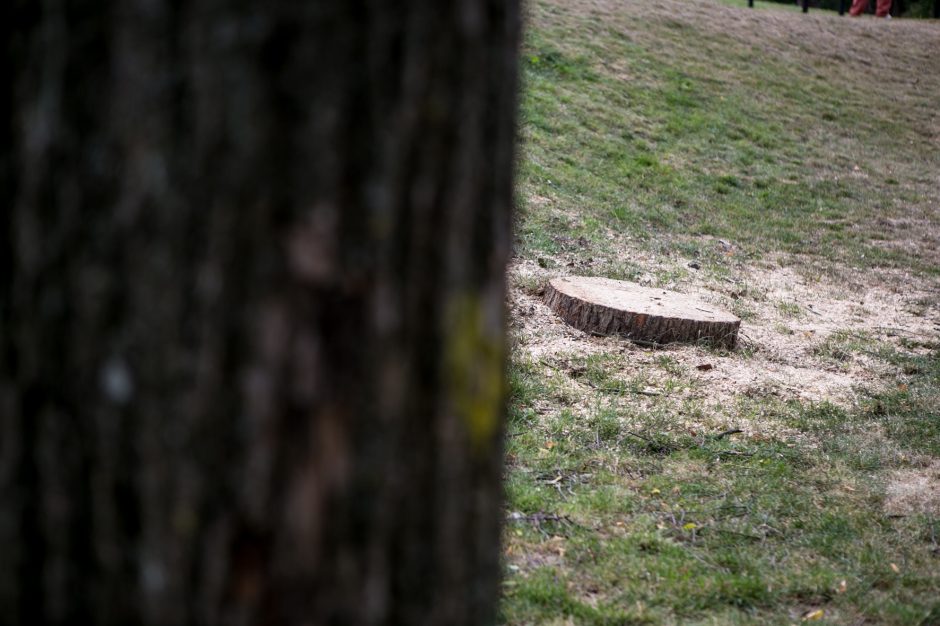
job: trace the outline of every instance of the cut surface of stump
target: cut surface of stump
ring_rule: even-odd
[[[552,279],[546,289],[544,299],[547,305],[569,325],[592,334],[617,335],[630,339],[664,344],[675,342],[705,343],[716,346],[730,348],[735,346],[741,319],[709,303],[703,303],[687,295],[670,291],[645,287],[631,282],[603,278],[573,276]]]

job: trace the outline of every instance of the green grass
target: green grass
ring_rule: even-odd
[[[902,166],[911,150],[940,168],[935,150],[928,150],[923,134],[890,111],[878,111],[857,87],[816,78],[827,67],[806,68],[760,56],[760,63],[754,63],[757,52],[720,33],[699,31],[679,22],[630,24],[650,30],[658,46],[641,46],[618,25],[591,25],[555,16],[544,26],[530,29],[522,57],[524,73],[522,190],[549,199],[551,210],[524,207],[518,237],[526,254],[558,254],[556,231],[587,238],[603,254],[608,229],[650,242],[658,232],[724,238],[738,243],[745,256],[755,257],[769,251],[817,255],[854,264],[906,268],[934,274],[939,270],[912,252],[876,244],[884,235],[883,217],[894,212],[898,175],[884,176],[871,167],[889,151],[900,153]],[[852,149],[833,153],[833,142],[849,142]],[[711,64],[718,49],[723,59],[718,68]],[[868,178],[852,177],[858,165]]]
[[[916,470],[940,455],[940,345],[852,329],[850,325],[812,342],[806,356],[825,370],[844,373],[874,361],[882,374],[880,385],[859,386],[857,401],[806,400],[761,386],[730,401],[712,400],[695,363],[747,362],[760,348],[704,352],[691,365],[672,352],[644,349],[560,352],[535,359],[516,349],[510,367],[511,395],[507,439],[505,575],[500,621],[506,624],[791,624],[810,616],[819,624],[928,624],[940,621],[940,519],[917,513],[896,517],[885,512],[886,485],[897,470]],[[872,76],[821,57],[786,50],[800,37],[777,30],[759,41],[726,33],[719,18],[711,25],[670,15],[681,3],[610,2],[600,14],[575,2],[542,0],[532,3],[522,59],[521,147],[516,255],[547,271],[593,274],[665,286],[686,283],[697,273],[717,285],[735,284],[727,305],[747,323],[772,310],[778,336],[800,338],[820,315],[810,304],[776,296],[749,278],[750,267],[786,263],[811,283],[820,276],[847,283],[881,270],[933,282],[940,273],[935,253],[916,244],[923,231],[940,227],[935,182],[940,156],[924,128],[935,122],[928,101],[900,101]],[[932,315],[938,300],[929,294],[907,304],[917,317]],[[529,276],[517,285],[524,293],[538,294],[540,281]],[[794,20],[804,19],[787,6],[757,3]],[[905,232],[892,221],[917,218],[919,227]],[[750,424],[750,433],[720,434]],[[715,4],[714,12],[739,10]],[[940,91],[930,80],[922,89]]]
[[[800,437],[745,439],[691,433],[670,419],[670,410],[658,405],[639,411],[626,401],[595,406],[585,418],[565,409],[539,421],[530,407],[543,392],[540,373],[516,366],[510,422],[508,500],[518,519],[510,521],[510,563],[516,563],[504,587],[504,623],[557,623],[561,615],[583,624],[688,623],[713,617],[722,623],[777,623],[795,611],[822,608],[835,624],[864,618],[873,623],[915,623],[936,605],[935,591],[940,584],[938,520],[922,517],[892,518],[881,513],[883,470],[905,467],[916,453],[940,454],[940,353],[928,357],[906,359],[912,380],[902,388],[871,396],[852,411],[833,405],[774,401],[742,402],[725,416],[733,423],[744,423],[759,411],[804,434]],[[523,555],[563,549],[565,566],[530,563]],[[866,435],[875,423],[884,430],[884,440],[873,442]],[[561,521],[539,523],[535,516],[556,515]],[[607,381],[603,374],[589,368],[584,375]]]

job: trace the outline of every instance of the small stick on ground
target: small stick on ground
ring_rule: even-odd
[[[633,436],[637,438],[645,441],[651,444],[654,444],[653,440],[649,438],[639,434],[632,431],[627,431],[627,434]]]

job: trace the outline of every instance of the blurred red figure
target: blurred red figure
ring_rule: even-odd
[[[849,13],[853,16],[860,16],[867,8],[870,0],[853,0]],[[891,0],[877,0],[876,9],[876,17],[887,17],[890,11],[892,2]]]

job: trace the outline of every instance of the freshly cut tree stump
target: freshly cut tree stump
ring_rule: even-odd
[[[700,342],[721,347],[734,348],[741,319],[710,304],[702,303],[687,295],[669,291],[644,287],[634,283],[603,278],[574,276],[552,279],[545,291],[544,300],[566,323],[586,332],[605,335],[619,335],[629,339],[653,342],[662,344],[674,342]]]

